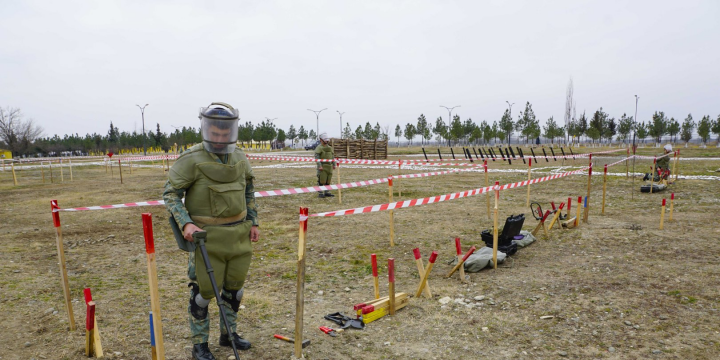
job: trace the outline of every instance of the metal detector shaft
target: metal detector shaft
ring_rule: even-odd
[[[220,302],[220,294],[214,277],[214,273],[205,245],[205,240],[207,236],[207,231],[200,231],[192,234],[194,240],[200,248],[201,252],[213,289],[219,310],[220,315],[225,325],[228,336],[236,359],[239,359],[239,355],[235,344],[233,335],[224,310]]]

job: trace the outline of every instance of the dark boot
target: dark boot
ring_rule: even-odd
[[[324,193],[325,197],[334,197],[334,195],[332,193],[331,194],[329,190],[326,190]]]
[[[239,350],[248,350],[251,346],[250,342],[240,337],[237,333],[233,333],[232,336],[234,340],[236,348]],[[230,342],[229,338],[227,334],[221,334],[219,341],[219,345],[228,347],[232,346]]]
[[[192,354],[193,359],[198,360],[217,360],[210,351],[207,342],[205,343],[195,344],[193,345]]]

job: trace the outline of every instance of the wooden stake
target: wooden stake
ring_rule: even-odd
[[[585,209],[584,211],[583,222],[587,223],[588,222],[589,210],[589,203],[591,186],[592,170],[592,153],[590,153],[589,156],[589,162],[588,178],[587,195],[585,201]]]
[[[468,251],[453,268],[447,275],[448,278],[452,276],[458,269],[462,269],[464,264],[464,263],[471,254],[476,250],[476,246],[472,246]]]
[[[662,230],[663,230],[664,224],[664,219],[666,207],[666,199],[663,199],[662,204],[662,210],[660,220],[660,224],[659,229]]]
[[[654,193],[653,192],[653,188],[654,180],[656,166],[657,156],[656,158],[655,156],[654,161],[652,168],[652,172],[650,178],[651,179],[650,194]]]
[[[59,206],[56,200],[51,200],[51,205],[53,224],[56,229],[56,245],[58,253],[58,259],[61,278],[61,282],[63,289],[66,311],[68,315],[69,325],[71,331],[75,331],[75,323],[73,314],[73,310],[71,302],[69,284],[65,260],[61,228],[59,214],[56,210],[59,210]]]
[[[484,165],[483,163],[485,175],[485,187],[489,187],[488,169],[487,160],[484,160]],[[486,192],[487,210],[487,214],[489,220],[491,218],[490,203],[489,192]]]
[[[530,186],[531,174],[532,158],[529,158],[528,171],[528,178],[527,191],[527,195],[526,206],[529,207],[530,205],[530,200],[529,202],[530,196]]]
[[[305,252],[306,246],[305,242],[306,238],[308,213],[308,208],[300,208],[300,217],[299,232],[298,251],[297,274],[296,316],[295,323],[295,348],[294,354],[296,358],[302,358],[303,325],[304,311],[304,293],[305,261]]]
[[[630,152],[630,148],[628,145],[627,152],[627,156],[625,161],[626,167],[626,178],[629,178],[629,166],[628,164]]]
[[[150,311],[149,314],[150,333],[151,339],[150,338],[151,351],[151,358],[152,360],[156,360],[158,359],[158,355],[156,345],[154,334],[154,320],[152,311]]]
[[[152,214],[148,213],[142,213],[143,228],[146,248],[146,253],[148,272],[148,281],[150,292],[150,296],[151,308],[154,315],[153,322],[154,333],[156,345],[156,350],[158,354],[158,359],[163,360],[165,359],[164,345],[162,333],[162,327],[158,287],[156,257],[154,245],[154,240],[152,224]]]
[[[72,163],[72,160],[69,160],[69,166],[70,176],[70,180],[73,181]]]
[[[398,169],[398,175],[402,175],[402,160],[399,160]],[[401,197],[401,189],[398,183],[398,196]],[[399,178],[398,179],[399,181]]]
[[[340,187],[341,182],[340,173],[340,164],[338,163],[336,164],[337,174],[338,193],[338,198],[339,204],[342,204],[342,190]]]
[[[555,211],[555,214],[552,219],[548,227],[549,230],[553,230],[552,229],[554,225],[557,221],[565,204],[563,203],[561,203],[558,210]],[[560,224],[558,222],[558,227],[562,228],[561,227]]]
[[[374,280],[374,295],[375,299],[380,299],[378,274],[377,261],[376,254],[372,253],[371,256],[372,271]]]
[[[420,248],[414,248],[413,251],[416,263],[418,270],[419,277],[422,279],[424,277],[425,271],[424,265],[421,256],[419,249]],[[427,298],[432,298],[432,296],[429,283],[425,286],[424,292],[424,296]]]
[[[389,295],[390,315],[395,315],[395,277],[394,262],[394,258],[388,258],[388,267]]]
[[[14,184],[16,187],[18,184],[16,175],[15,171],[14,162],[15,161],[11,162],[11,167],[12,173]]]
[[[425,271],[425,273],[421,280],[421,281],[415,295],[416,298],[419,297],[427,283],[428,278],[436,260],[438,254],[437,251],[433,251],[430,256],[428,266]]]
[[[43,162],[40,162],[41,171],[42,175],[42,180],[44,184],[45,182],[44,167]]]
[[[579,196],[578,199],[578,205],[575,222],[574,226],[577,227],[579,226],[580,222],[581,208],[583,207],[582,200],[582,196]]]
[[[86,305],[86,331],[85,354],[87,357],[91,357],[95,355],[94,342],[94,334],[95,312],[95,304],[92,300]]]
[[[52,161],[48,161],[49,166],[50,176],[51,183],[55,182],[53,181],[53,176],[52,165]]]
[[[605,208],[606,192],[607,169],[607,165],[606,163],[604,167],[603,184],[603,188],[602,207],[601,212],[604,216],[605,212]]]
[[[64,174],[62,160],[63,159],[59,159],[59,163],[61,178],[61,182],[64,182]]]
[[[395,245],[394,242],[394,214],[393,210],[389,210],[389,214],[390,236],[390,244],[392,248]],[[388,177],[389,191],[389,203],[393,203],[393,181],[392,177]]]
[[[677,150],[676,153],[677,154],[675,160],[675,181],[677,181],[679,173],[679,164],[680,150]]]
[[[495,186],[495,204],[494,211],[493,242],[493,268],[497,270],[497,258],[498,236],[498,212],[499,190],[499,181],[496,181]]]
[[[458,261],[461,261],[462,257],[462,252],[460,238],[455,238],[456,252],[458,259]],[[465,282],[465,276],[464,267],[460,267],[460,274],[461,282]]]
[[[93,342],[94,356],[99,358],[103,357],[103,352],[101,343],[100,338],[100,334],[96,316],[94,316],[93,325],[94,327],[92,340]],[[84,295],[85,299],[86,307],[92,302],[94,303],[92,298],[91,289],[86,287],[84,290]]]
[[[120,176],[121,184],[123,184],[122,167],[121,162],[122,161],[118,159],[119,168],[119,172]]]
[[[670,207],[669,217],[668,221],[673,221],[673,217],[674,193],[671,194]]]

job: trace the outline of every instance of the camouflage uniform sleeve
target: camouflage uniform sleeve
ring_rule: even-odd
[[[314,158],[319,160],[321,155],[321,152],[319,151],[320,145],[317,146],[314,153]],[[318,168],[322,167],[323,163],[319,161],[318,160],[317,165]]]
[[[163,193],[163,198],[167,210],[171,213],[178,224],[179,228],[182,230],[187,223],[193,223],[185,206],[182,200],[185,193],[185,189],[177,189],[168,181],[165,186],[165,189]]]
[[[246,182],[245,195],[247,214],[245,218],[251,222],[253,226],[259,226],[259,223],[257,209],[257,204],[255,199],[254,180],[255,178],[251,168],[248,160],[247,167],[248,171],[246,173]]]

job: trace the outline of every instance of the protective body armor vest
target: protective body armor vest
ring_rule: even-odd
[[[219,162],[199,144],[192,147],[181,156],[170,170],[169,181],[175,188],[186,188],[185,201],[185,206],[191,216],[198,216],[224,218],[241,216],[243,220],[247,212],[245,194],[246,180],[254,177],[245,153],[238,149],[228,155],[227,165]]]

